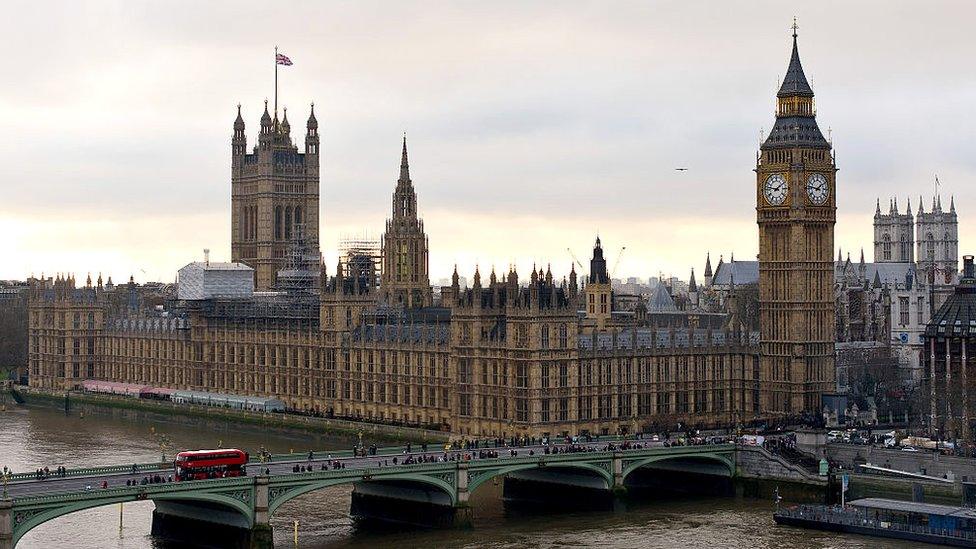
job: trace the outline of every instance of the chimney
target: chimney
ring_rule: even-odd
[[[205,265],[209,267],[209,256],[210,250],[208,249],[204,249],[204,259]]]

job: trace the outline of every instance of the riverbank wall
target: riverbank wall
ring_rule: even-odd
[[[78,392],[69,392],[67,400],[71,413],[110,413],[125,417],[129,414],[146,418],[198,425],[202,422],[228,425],[245,425],[263,429],[271,429],[285,433],[292,432],[350,438],[362,437],[366,442],[380,442],[443,443],[449,440],[451,433],[408,427],[278,413],[255,412],[149,400]],[[42,390],[22,386],[17,388],[27,406],[41,406],[61,409],[65,408],[65,393]]]

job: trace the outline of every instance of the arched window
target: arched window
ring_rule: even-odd
[[[279,241],[282,237],[283,231],[282,206],[276,206],[274,211],[275,239]]]
[[[900,234],[900,244],[899,253],[900,255],[899,260],[904,262],[910,260],[909,246],[907,240],[907,236],[904,234]]]
[[[933,234],[930,232],[926,234],[926,258],[931,261],[934,261],[935,257],[935,243]]]
[[[887,261],[891,261],[891,240],[890,235],[886,233],[882,238],[882,251],[883,259]]]
[[[294,212],[294,223],[297,227],[298,226],[302,224],[302,210],[300,206],[296,206]]]
[[[948,260],[952,259],[951,244],[951,238],[948,232],[945,234],[944,245],[944,255],[943,259]]]
[[[292,227],[293,217],[292,207],[288,205],[285,209],[284,236],[285,240],[290,240],[292,236]]]

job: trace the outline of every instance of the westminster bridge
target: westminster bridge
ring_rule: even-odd
[[[246,477],[177,482],[165,481],[172,472],[172,463],[139,464],[69,470],[40,480],[34,472],[7,476],[0,504],[0,549],[12,549],[30,529],[63,515],[95,507],[151,499],[154,503],[153,532],[165,536],[169,530],[185,530],[187,519],[235,531],[237,546],[263,548],[273,546],[269,519],[283,503],[309,492],[341,484],[353,484],[353,511],[398,520],[401,511],[440,517],[438,525],[463,525],[470,523],[469,495],[484,483],[501,477],[546,487],[595,491],[613,498],[625,495],[634,472],[652,470],[731,479],[735,477],[774,479],[808,484],[826,482],[759,448],[731,444],[671,445],[642,441],[619,441],[574,445],[531,446],[421,452],[408,452],[403,448],[383,448],[374,455],[354,456],[350,451],[276,455],[262,461],[252,458]],[[163,482],[142,482],[159,474]]]

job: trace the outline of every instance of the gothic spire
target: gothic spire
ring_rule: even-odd
[[[307,129],[311,130],[312,129],[318,129],[318,123],[314,111],[314,103],[311,103],[310,114],[307,123]]]
[[[689,292],[697,292],[697,285],[695,280],[694,269],[692,266],[691,271],[689,286]]]
[[[706,261],[704,275],[706,278],[710,278],[713,274],[710,259],[710,252],[707,252],[706,257]]]
[[[786,75],[777,94],[778,97],[800,96],[813,97],[813,92],[805,76],[801,63],[798,51],[797,40],[797,26],[794,20],[793,29],[793,40],[791,57]]]
[[[880,205],[880,200],[879,196],[876,200],[876,214],[874,215],[878,216],[881,214]]]
[[[776,122],[761,146],[761,150],[798,147],[822,149],[827,150],[831,149],[831,145],[824,137],[815,121],[814,94],[805,76],[799,57],[797,42],[796,25],[794,20],[792,51],[787,73],[777,94]]]
[[[405,132],[403,136],[402,152],[402,156],[401,161],[399,183],[410,183],[410,178],[409,171],[407,147],[406,138]]]
[[[245,123],[242,116],[241,111],[241,106],[239,103],[237,106],[237,116],[234,123],[234,130],[245,130]]]
[[[264,105],[264,110],[263,114],[261,118],[261,133],[270,133],[272,124],[272,120],[268,110],[268,102],[266,99]]]

